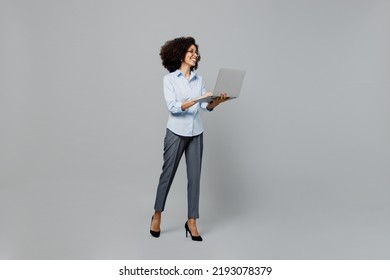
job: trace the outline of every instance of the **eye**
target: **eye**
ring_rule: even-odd
[[[198,52],[197,51],[192,49],[193,50],[188,50],[188,52],[192,54],[196,53],[198,56]]]

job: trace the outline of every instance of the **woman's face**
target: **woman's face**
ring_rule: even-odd
[[[184,63],[188,64],[191,67],[195,66],[197,62],[198,58],[198,53],[197,49],[195,45],[191,45],[188,49],[185,55],[183,62]]]

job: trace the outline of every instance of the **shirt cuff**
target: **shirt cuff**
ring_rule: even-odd
[[[207,107],[209,103],[205,102],[202,102],[201,104],[201,108],[206,111],[210,112],[214,110],[214,108],[210,109],[207,108]]]

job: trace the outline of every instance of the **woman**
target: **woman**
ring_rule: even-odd
[[[169,112],[166,134],[164,141],[164,152],[163,156],[164,160],[162,171],[159,181],[154,207],[155,211],[151,221],[150,232],[152,236],[159,237],[160,233],[161,213],[164,209],[167,196],[182,155],[185,153],[187,169],[187,181],[188,219],[185,224],[186,238],[189,232],[193,241],[202,241],[202,237],[199,235],[196,224],[196,219],[199,218],[199,197],[203,142],[203,127],[200,115],[199,109],[206,111],[211,111],[222,102],[224,102],[227,98],[226,94],[222,94],[216,99],[206,102],[201,101],[203,97],[208,100],[212,93],[206,92],[202,78],[192,71],[198,69],[198,62],[200,61],[199,48],[193,37],[181,37],[166,42],[161,48],[160,56],[162,60],[163,65],[170,73],[164,76],[164,95]]]

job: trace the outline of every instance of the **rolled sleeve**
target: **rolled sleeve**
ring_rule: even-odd
[[[173,114],[178,114],[183,113],[183,110],[181,109],[182,103],[181,101],[177,101],[176,98],[173,82],[170,80],[168,76],[165,76],[163,81],[164,89],[164,95],[166,102],[167,107],[169,111]]]

